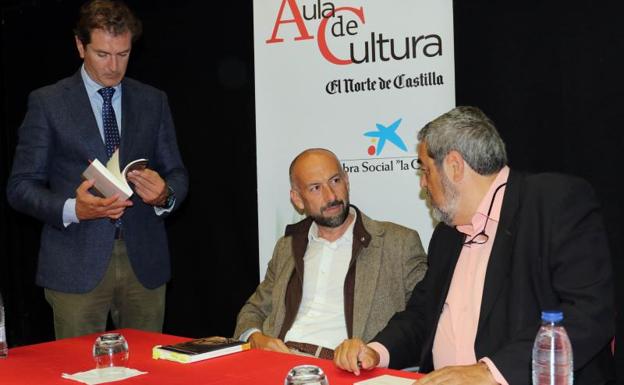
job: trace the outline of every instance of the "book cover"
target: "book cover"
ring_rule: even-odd
[[[127,174],[131,171],[139,169],[145,169],[148,163],[148,159],[138,159],[128,163],[124,169],[120,171],[119,160],[119,150],[117,149],[113,154],[105,166],[97,159],[94,159],[81,175],[85,179],[91,179],[95,180],[93,188],[97,194],[103,197],[109,197],[115,194],[119,194],[121,200],[125,200],[132,196],[133,192],[127,180]]]
[[[214,336],[212,337],[200,338],[189,341],[171,345],[158,345],[153,348],[152,355],[153,359],[164,359],[184,363],[194,362],[247,350],[250,348],[250,344],[245,342],[225,337]]]

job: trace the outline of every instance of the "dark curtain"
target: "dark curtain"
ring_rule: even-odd
[[[187,336],[228,335],[233,331],[236,313],[258,283],[252,1],[211,2],[195,0],[127,1],[144,22],[144,35],[134,47],[128,75],[167,91],[177,127],[179,145],[191,176],[190,196],[179,212],[170,219],[168,225],[173,262],[173,278],[168,288],[165,332]],[[621,75],[624,53],[624,35],[617,1],[500,1],[472,0],[454,2],[456,90],[457,105],[477,105],[493,118],[507,144],[511,167],[521,170],[566,172],[586,178],[595,188],[602,205],[612,251],[618,309],[622,309],[622,263],[623,210],[618,201],[619,156],[624,147]],[[16,132],[25,112],[27,94],[32,90],[72,74],[80,65],[71,33],[81,1],[14,1],[2,1],[0,176],[0,288],[6,300],[9,341],[12,346],[49,340],[53,337],[51,313],[34,281],[40,226],[39,222],[13,211],[6,202],[5,187],[16,142]],[[616,349],[620,369],[624,367]]]
[[[164,90],[168,93],[182,155],[190,174],[190,194],[180,210],[169,218],[167,224],[172,256],[173,278],[168,286],[165,333],[190,336],[232,335],[237,312],[259,282],[257,232],[253,67],[252,2],[213,2],[178,0],[174,1],[126,1],[143,21],[144,34],[134,47],[127,75]],[[12,346],[53,339],[51,312],[40,289],[34,283],[41,223],[12,209],[7,205],[5,189],[17,138],[17,130],[25,113],[28,93],[34,89],[52,83],[77,71],[81,62],[77,54],[72,31],[81,1],[47,1],[4,1],[2,8],[2,95],[0,163],[1,181],[0,199],[2,248],[0,255],[0,285],[7,304],[8,339]]]

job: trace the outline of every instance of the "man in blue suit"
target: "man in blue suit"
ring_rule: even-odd
[[[170,277],[170,264],[164,217],[179,206],[187,194],[188,176],[178,150],[173,122],[165,93],[135,80],[124,77],[133,43],[141,34],[141,23],[123,3],[110,0],[93,0],[83,5],[75,32],[75,42],[83,64],[77,73],[52,85],[33,91],[29,97],[27,113],[21,126],[13,167],[7,188],[8,201],[16,209],[44,221],[36,282],[45,289],[45,295],[53,310],[56,339],[104,331],[109,311],[116,327],[161,331],[164,316],[165,286]],[[115,149],[119,150],[121,168],[133,159],[145,158],[149,160],[148,169],[132,172],[128,177],[136,192],[127,201],[115,196],[104,198],[92,194],[93,180],[81,181],[81,175],[91,160],[97,159],[105,163]]]

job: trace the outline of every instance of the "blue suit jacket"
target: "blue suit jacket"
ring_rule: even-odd
[[[62,220],[64,201],[75,196],[75,190],[82,181],[81,175],[91,159],[107,160],[106,151],[79,70],[75,75],[32,92],[29,97],[27,114],[19,130],[19,139],[7,191],[9,202],[15,209],[36,217],[44,222],[36,281],[38,285],[58,291],[82,294],[93,289],[99,283],[107,268],[114,244],[114,223],[108,219],[87,220],[64,227]],[[157,171],[176,193],[176,208],[186,197],[188,186],[188,176],[177,147],[174,127],[165,92],[125,77],[122,83],[122,130],[120,148],[120,167],[137,158],[149,158],[149,167]],[[164,218],[156,215],[153,207],[142,202],[136,193],[131,198],[134,204],[122,216],[125,242],[133,269],[141,283],[148,288],[158,287],[170,279],[170,267],[168,245],[164,224]]]

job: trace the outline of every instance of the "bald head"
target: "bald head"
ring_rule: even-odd
[[[322,148],[311,148],[305,150],[295,157],[291,163],[289,169],[289,176],[291,188],[295,189],[297,186],[297,176],[304,170],[309,167],[321,163],[326,164],[332,161],[337,169],[344,173],[341,164],[337,157],[332,151]]]

